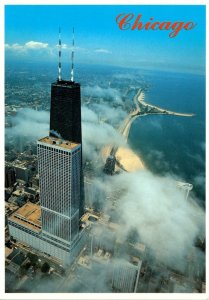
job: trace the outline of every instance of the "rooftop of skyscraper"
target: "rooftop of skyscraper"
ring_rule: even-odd
[[[60,79],[62,80],[58,80],[52,84],[54,85],[54,84],[56,85],[65,86],[67,87],[80,86],[80,84],[70,80],[66,80]]]
[[[80,145],[80,144],[73,142],[72,142],[58,138],[49,136],[47,137],[42,138],[38,141],[41,142],[46,143],[50,145],[56,146],[61,148],[65,148],[69,150],[73,150],[75,148]]]

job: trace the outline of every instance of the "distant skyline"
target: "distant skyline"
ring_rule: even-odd
[[[6,60],[31,61],[53,61],[57,60],[58,29],[60,25],[62,30],[63,57],[63,61],[69,60],[70,56],[72,39],[72,28],[75,27],[76,45],[76,50],[75,59],[76,63],[103,64],[158,70],[198,73],[202,74],[205,73],[205,5],[200,5],[196,6],[192,5],[140,5],[136,6],[118,5],[28,5],[5,5],[5,46]],[[119,30],[116,20],[117,14],[124,13],[142,14],[142,22],[148,22],[151,17],[156,21],[172,21],[170,22],[183,21],[185,22],[192,21],[197,24],[193,30],[181,30],[175,38],[168,38],[169,31],[149,30]]]

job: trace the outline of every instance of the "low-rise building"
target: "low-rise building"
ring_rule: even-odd
[[[41,211],[40,205],[35,204],[28,202],[16,211],[8,218],[8,222],[10,237],[14,239],[27,244],[33,248],[48,254],[49,255],[59,259],[65,263],[70,263],[74,256],[77,252],[83,245],[85,241],[85,235],[87,233],[83,229],[79,234],[79,238],[76,245],[62,241],[46,234],[45,232],[42,232]]]

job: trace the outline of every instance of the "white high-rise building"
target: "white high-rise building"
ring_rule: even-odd
[[[80,177],[81,155],[81,145],[53,137],[46,137],[38,140],[38,170],[40,178],[40,200],[41,206],[42,232],[68,242],[72,242],[77,236],[79,228],[79,212],[80,190]]]
[[[137,277],[137,273],[140,272],[141,265],[140,263],[140,268],[132,264],[127,261],[117,261],[113,263],[112,283],[112,288],[117,291],[128,293],[134,292],[134,290],[136,283]]]
[[[52,137],[46,137],[38,140],[38,164],[40,191],[40,205],[28,203],[13,213],[8,219],[10,236],[19,241],[59,259],[65,264],[71,264],[80,252],[86,241],[86,234],[85,229],[79,228],[79,214],[80,196],[81,148],[80,144],[62,140],[63,139]]]

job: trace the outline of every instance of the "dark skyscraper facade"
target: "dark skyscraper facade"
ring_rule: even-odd
[[[57,136],[57,134],[64,139],[78,143],[82,143],[81,130],[81,103],[80,88],[80,84],[70,81],[61,80],[60,82],[59,80],[51,85],[51,101],[50,124],[50,136]]]
[[[72,53],[72,57],[71,76],[70,80],[63,80],[61,74],[61,39],[60,35],[61,31],[59,28],[59,53],[58,74],[58,78],[56,82],[51,84],[51,98],[50,121],[50,130],[49,135],[53,137],[57,137],[72,142],[81,144],[81,157],[80,164],[81,162],[80,171],[80,192],[79,215],[80,218],[84,212],[84,184],[83,180],[82,159],[82,141],[81,118],[81,101],[80,84],[74,81],[74,28],[73,30]]]
[[[5,170],[5,187],[7,188],[12,186],[16,181],[16,176],[14,168],[8,167],[6,165]]]
[[[73,142],[82,144],[81,121],[81,103],[80,84],[73,81],[57,80],[57,82],[51,84],[51,99],[50,122],[50,136],[57,137]],[[82,150],[81,152],[81,189],[80,194],[81,196],[79,208],[79,216],[81,217],[84,212],[84,185],[83,181],[82,160]]]

